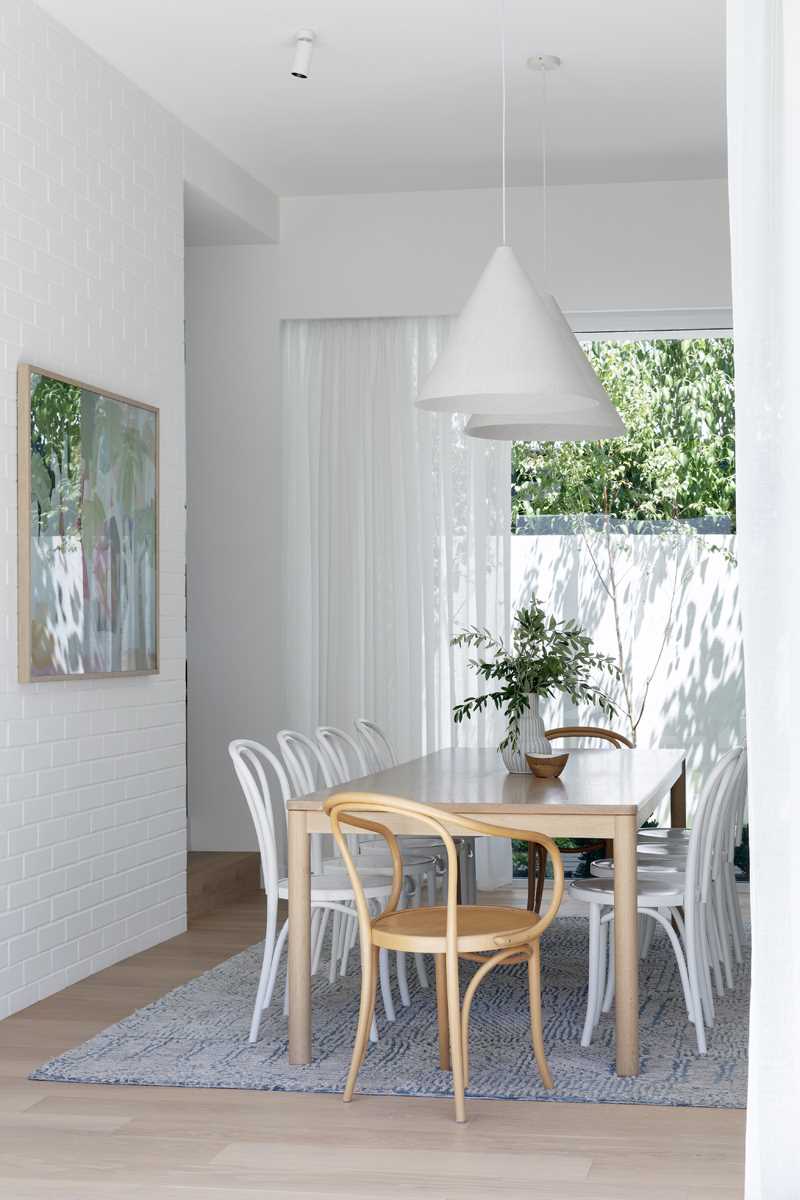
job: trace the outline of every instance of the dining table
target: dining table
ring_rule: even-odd
[[[514,830],[539,832],[558,838],[613,841],[614,875],[614,940],[616,1071],[621,1077],[639,1074],[639,1041],[637,869],[637,832],[669,793],[671,825],[684,828],[686,820],[686,773],[684,749],[636,748],[628,750],[572,749],[562,774],[555,779],[507,772],[494,748],[452,748],[440,750],[337,786],[292,799],[288,804],[288,880],[289,1062],[304,1065],[312,1060],[310,856],[310,837],[331,830],[323,805],[331,794],[350,792],[397,796],[420,802],[435,808],[447,828],[447,813],[489,818],[492,824]],[[381,813],[372,817],[398,835],[430,834],[430,828],[407,816]]]

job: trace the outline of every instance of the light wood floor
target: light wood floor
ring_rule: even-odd
[[[510,1200],[634,1200],[739,1200],[742,1194],[744,1114],[736,1111],[508,1102],[468,1101],[468,1125],[456,1127],[449,1101],[405,1098],[358,1098],[350,1107],[329,1096],[30,1083],[25,1077],[32,1068],[257,940],[263,927],[261,902],[245,901],[198,920],[190,932],[101,973],[0,1023],[0,1196],[5,1200],[123,1200],[253,1200],[254,1196],[276,1198],[342,1197]]]

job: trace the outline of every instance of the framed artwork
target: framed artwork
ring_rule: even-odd
[[[159,633],[158,514],[159,434],[158,409],[30,365],[18,366],[18,466],[19,680],[29,682],[149,674],[158,672]]]

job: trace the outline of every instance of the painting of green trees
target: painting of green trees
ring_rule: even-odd
[[[30,611],[20,617],[28,622],[28,663],[21,663],[21,678],[39,679],[153,672],[158,667],[157,536],[158,422],[156,409],[30,369],[27,375],[26,406],[29,410],[30,450],[29,542],[27,591]]]

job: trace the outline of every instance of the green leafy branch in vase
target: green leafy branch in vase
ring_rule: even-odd
[[[471,648],[487,655],[469,659],[469,666],[482,679],[488,682],[496,681],[500,686],[476,696],[469,697],[453,707],[453,719],[457,725],[492,704],[504,713],[507,723],[506,734],[499,749],[518,747],[520,718],[529,708],[531,695],[546,698],[565,693],[574,704],[590,704],[612,718],[618,711],[605,690],[593,681],[596,673],[605,674],[616,681],[620,678],[619,667],[611,657],[595,652],[591,639],[574,619],[559,621],[546,613],[541,603],[534,599],[529,605],[517,611],[514,618],[511,647],[506,646],[502,638],[476,626],[464,628],[451,641],[451,645]]]

